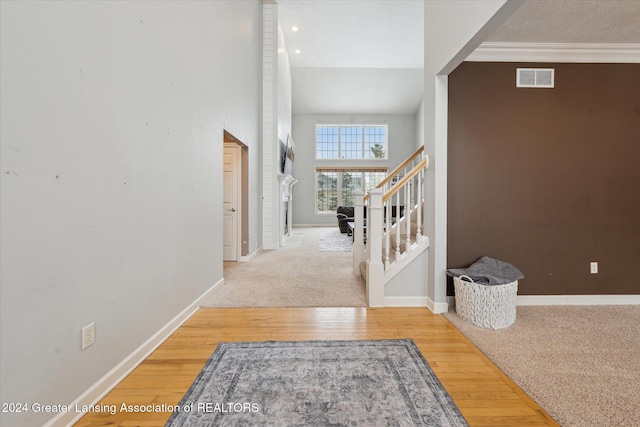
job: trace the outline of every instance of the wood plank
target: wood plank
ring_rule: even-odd
[[[282,340],[292,341],[307,340],[344,340],[412,338],[471,426],[513,426],[558,425],[538,405],[523,392],[451,324],[442,315],[435,315],[425,308],[294,308],[288,309],[257,308],[253,309],[200,309],[99,403],[111,405],[177,404],[220,342]],[[75,425],[83,427],[108,426],[162,426],[171,414],[162,412],[140,413],[118,412],[114,415],[97,413],[88,413]]]

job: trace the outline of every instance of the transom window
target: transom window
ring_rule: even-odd
[[[316,172],[316,213],[322,214],[327,213],[335,213],[338,206],[354,206],[355,203],[354,192],[360,190],[368,191],[373,188],[386,177],[387,168],[348,169],[346,168],[325,168],[317,167]]]
[[[316,159],[387,159],[387,125],[316,125]]]

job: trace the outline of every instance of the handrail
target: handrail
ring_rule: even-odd
[[[424,191],[423,179],[429,164],[429,158],[425,153],[414,166],[415,158],[423,152],[422,147],[393,172],[395,176],[400,169],[405,176],[401,177],[394,176],[398,180],[385,191],[381,188],[374,188],[367,194],[369,201],[365,205],[363,192],[355,193],[355,220],[353,256],[353,264],[354,274],[361,274],[360,264],[365,260],[367,267],[366,278],[366,290],[368,305],[372,307],[384,306],[384,291],[385,283],[413,259],[409,252],[424,249],[428,244],[428,238],[422,235]],[[367,239],[363,243],[365,227],[367,227]],[[366,226],[364,217],[365,211],[367,213]]]
[[[401,164],[397,167],[390,173],[388,174],[386,178],[379,183],[375,188],[381,188],[388,182],[405,167],[411,162],[420,154],[424,151],[424,145],[418,149],[409,157]]]
[[[403,187],[406,183],[414,177],[423,169],[428,168],[428,157],[426,157],[412,169],[391,188],[383,195],[382,202],[384,203]]]
[[[390,173],[379,183],[377,184],[375,188],[382,188],[390,181],[403,169],[409,164],[424,151],[424,145],[420,147],[401,164],[398,166]],[[369,194],[365,194],[364,198],[365,203],[368,198],[369,198]]]

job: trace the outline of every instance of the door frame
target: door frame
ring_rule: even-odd
[[[226,149],[232,149],[236,150],[236,165],[237,177],[236,184],[237,204],[236,213],[237,217],[236,224],[237,228],[236,233],[236,262],[246,261],[247,256],[250,252],[248,221],[248,193],[248,177],[246,168],[248,167],[248,146],[225,129],[223,131],[223,160]],[[224,227],[224,212],[221,220],[222,227]]]

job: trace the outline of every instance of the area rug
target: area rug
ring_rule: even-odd
[[[167,426],[281,425],[404,426],[468,426],[465,420],[411,339],[396,340],[264,342],[222,343],[217,348],[168,421]]]
[[[353,245],[353,238],[345,233],[341,233],[339,229],[336,228],[335,230],[326,231],[322,231],[320,235],[319,245],[320,251],[336,251],[345,252],[352,251]]]

